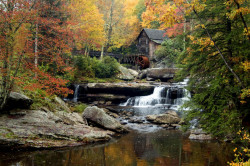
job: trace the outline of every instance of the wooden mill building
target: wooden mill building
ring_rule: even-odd
[[[148,29],[144,28],[140,33],[136,40],[138,52],[145,55],[145,56],[149,58],[149,59],[151,62],[154,58],[155,54],[154,54],[157,47],[161,45],[161,44],[167,37],[164,30]]]

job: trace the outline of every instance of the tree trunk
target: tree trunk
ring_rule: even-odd
[[[37,69],[38,65],[38,23],[36,23],[35,39],[35,50],[34,48],[35,55],[35,62],[34,60],[35,69]],[[35,74],[35,78],[37,78],[37,71]]]

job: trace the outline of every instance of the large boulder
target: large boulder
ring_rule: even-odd
[[[212,138],[211,134],[209,134],[201,129],[193,129],[195,130],[191,130],[191,135],[190,133],[189,139],[194,140],[211,140]]]
[[[111,130],[116,132],[121,133],[127,132],[127,129],[126,129],[115,119],[107,114],[106,113],[104,110],[95,106],[91,107],[87,107],[84,111],[83,114],[83,118],[86,118],[88,122],[89,121],[93,123],[106,129]]]
[[[75,114],[63,112],[53,113],[45,109],[41,110],[13,110],[6,114],[0,114],[0,145],[11,145],[19,147],[26,147],[45,148],[58,147],[71,146],[82,145],[89,142],[93,142],[100,141],[109,140],[114,133],[110,131],[105,131],[101,129],[85,125],[82,117]],[[70,117],[74,117],[70,119]]]
[[[178,124],[181,120],[177,113],[174,113],[174,111],[170,111],[172,112],[168,112],[164,114],[152,115],[148,115],[146,118],[147,120],[153,122],[151,123],[164,124]]]
[[[170,79],[173,79],[175,74],[177,70],[176,68],[150,68],[151,69],[147,69],[147,80],[158,80],[158,79],[162,81],[166,81]]]
[[[130,69],[126,69],[128,68],[122,66],[121,64],[119,67],[120,74],[118,76],[119,79],[129,81],[133,80],[138,76],[138,72],[134,70]]]
[[[12,109],[20,108],[21,109],[26,109],[31,108],[29,107],[33,104],[33,100],[26,96],[20,93],[15,92],[11,92],[9,96],[8,100],[6,104],[5,109],[9,110]]]

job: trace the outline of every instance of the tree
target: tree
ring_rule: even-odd
[[[138,20],[133,12],[137,4],[137,1],[127,0],[120,1],[116,0],[101,0],[103,1],[99,1],[98,7],[102,14],[103,14],[103,18],[105,22],[104,27],[106,42],[103,46],[105,52],[107,52],[112,47],[116,47],[118,48],[125,45],[130,45],[133,40],[138,32],[138,28],[137,28],[139,24]]]
[[[233,0],[217,1],[213,0],[207,1],[193,1],[175,0],[167,2],[154,0],[149,2],[153,4],[152,17],[154,16],[154,10],[162,12],[159,19],[166,28],[173,26],[184,18],[177,16],[175,12],[177,8],[183,11],[186,19],[194,19],[193,23],[195,28],[188,32],[188,36],[186,53],[179,57],[181,70],[180,75],[184,76],[189,76],[190,80],[189,85],[189,90],[195,93],[188,105],[191,109],[187,114],[187,122],[192,118],[198,118],[201,126],[208,131],[216,136],[223,137],[233,137],[235,132],[241,127],[242,118],[249,116],[249,109],[247,105],[249,102],[249,55],[249,35],[248,24],[249,2],[244,0],[242,1]],[[169,8],[164,11],[160,9],[154,9],[158,6],[164,5]],[[151,9],[149,5],[148,9]]]
[[[74,38],[74,48],[75,46],[78,50],[83,49],[85,49],[85,54],[87,54],[90,50],[91,49],[100,49],[101,47],[104,43],[105,42],[104,31],[103,26],[104,28],[104,23],[103,16],[99,11],[96,5],[96,0],[92,0],[88,1],[84,0],[72,0],[69,5],[68,7],[70,12],[71,18],[70,16],[71,22],[70,29],[72,30]]]
[[[29,37],[29,32],[25,28],[25,24],[30,21],[34,19],[33,14],[37,13],[36,12],[35,7],[37,4],[32,1],[29,2],[21,0],[14,1],[6,0],[2,0],[0,6],[0,21],[1,19],[0,27],[0,41],[1,45],[0,50],[0,70],[1,68],[0,75],[1,79],[0,88],[0,110],[3,108],[6,102],[14,83],[14,79],[17,75],[18,71],[23,59],[25,54],[30,51],[30,46],[31,42],[28,37]],[[25,36],[19,35],[20,31]]]
[[[66,72],[69,68],[62,68],[64,65],[63,53],[70,49],[67,45],[69,34],[64,26],[63,21],[62,13],[57,6],[62,1],[28,1],[18,0],[14,1],[6,0],[2,0],[0,6],[0,15],[1,19],[0,30],[0,43],[1,41],[0,55],[1,63],[0,61],[1,70],[0,74],[1,79],[0,90],[0,110],[2,110],[14,85],[14,82],[20,83],[24,87],[32,87],[31,89],[39,88],[45,90],[50,94],[58,91],[65,95],[69,91],[65,87],[66,81],[55,77],[56,72]],[[40,64],[52,65],[56,66],[56,71],[43,70],[39,65]],[[21,70],[22,74],[18,72]]]

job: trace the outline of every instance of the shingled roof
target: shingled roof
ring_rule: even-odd
[[[164,40],[165,39],[169,38],[163,34],[165,34],[165,31],[164,30],[150,29],[145,28],[141,31],[143,32],[144,30],[145,32],[149,38],[151,40],[159,44],[161,44]]]

